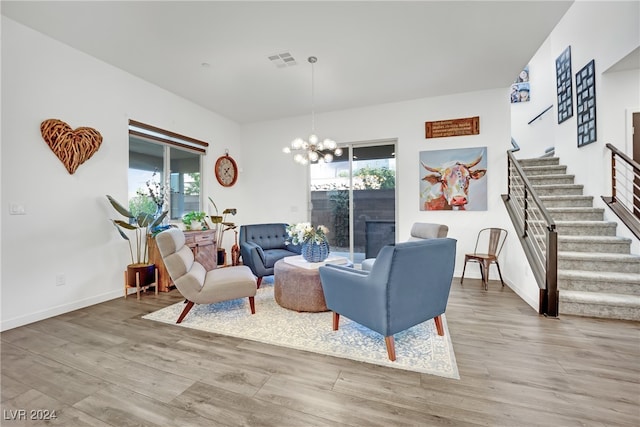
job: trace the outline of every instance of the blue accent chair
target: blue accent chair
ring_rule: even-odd
[[[383,247],[376,258],[371,271],[364,271],[337,265],[320,266],[319,271],[327,307],[333,312],[333,330],[338,330],[340,314],[383,335],[385,339],[388,356],[392,362],[396,359],[393,335],[425,321],[434,319],[438,334],[442,336],[444,332],[441,316],[446,310],[455,264],[456,240],[449,237],[399,243]]]
[[[301,254],[301,245],[287,244],[288,235],[286,231],[287,224],[281,223],[271,223],[269,224],[261,224],[243,225],[240,227],[239,240],[241,255],[243,264],[249,267],[253,273],[257,278],[257,287],[259,288],[263,277],[273,275],[275,263],[282,258]]]

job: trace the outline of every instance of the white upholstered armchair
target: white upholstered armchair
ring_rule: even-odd
[[[255,276],[247,266],[239,266],[220,268],[208,271],[199,263],[194,260],[194,256],[190,248],[186,246],[184,233],[180,230],[173,228],[162,232],[156,236],[156,242],[168,272],[177,288],[185,298],[186,305],[176,323],[181,323],[194,304],[208,304],[245,297],[249,298],[251,313],[255,313],[254,297],[257,289]]]

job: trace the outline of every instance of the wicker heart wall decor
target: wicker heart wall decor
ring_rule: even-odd
[[[56,119],[47,119],[41,123],[40,129],[43,138],[49,147],[64,165],[70,174],[74,174],[79,166],[93,156],[98,150],[102,142],[102,136],[97,130],[87,127],[80,127],[74,130],[66,122]]]

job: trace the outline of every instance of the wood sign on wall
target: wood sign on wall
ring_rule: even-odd
[[[464,118],[437,121],[425,122],[426,138],[433,138],[470,135],[479,135],[479,116],[474,117]]]

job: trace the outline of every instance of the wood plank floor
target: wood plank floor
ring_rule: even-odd
[[[143,315],[181,300],[178,292],[144,295],[141,301],[121,298],[1,333],[1,426],[41,425],[78,426],[436,426],[550,426],[640,426],[640,323],[564,316],[557,320],[541,317],[508,288],[491,281],[489,291],[484,291],[479,280],[467,279],[462,287],[455,278],[446,315],[461,378],[457,380],[393,369],[191,330],[141,319]],[[47,422],[30,418],[43,418],[52,410],[57,418]]]

